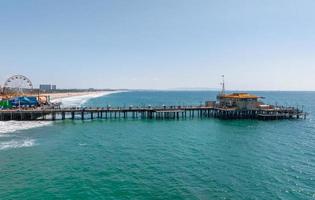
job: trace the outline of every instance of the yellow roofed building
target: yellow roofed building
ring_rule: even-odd
[[[241,93],[223,94],[222,93],[217,96],[217,98],[218,102],[220,106],[220,107],[233,108],[231,107],[244,110],[255,110],[259,108],[259,105],[263,104],[257,100],[263,97],[261,97],[247,93]]]

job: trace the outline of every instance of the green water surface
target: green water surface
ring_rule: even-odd
[[[4,134],[0,138],[0,144],[11,140],[32,139],[35,145],[18,148],[6,148],[0,151],[0,199],[149,199],[311,199],[315,199],[315,124],[313,117],[315,93],[270,93],[266,92],[262,95],[275,98],[282,103],[294,104],[298,101],[303,102],[311,113],[307,120],[264,121],[248,120],[188,119],[163,121],[151,120],[114,120],[74,121],[56,122],[47,126]],[[116,94],[91,100],[85,105],[124,105],[140,103],[145,104],[194,104],[216,95],[205,92],[131,92]]]

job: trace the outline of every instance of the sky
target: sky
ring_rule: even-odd
[[[110,88],[151,89],[201,88],[220,88],[221,75],[225,75],[227,90],[315,90],[315,1],[311,0],[169,0],[29,0],[0,0],[0,85],[2,85],[7,77],[16,74],[25,75],[31,79],[35,87],[42,83],[56,84],[58,88]]]

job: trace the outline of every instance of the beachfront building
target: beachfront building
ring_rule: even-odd
[[[42,91],[48,92],[56,90],[56,85],[46,84],[40,84],[39,89]]]
[[[217,97],[218,103],[220,107],[229,108],[234,108],[242,110],[255,110],[259,108],[262,103],[263,102],[259,102],[259,99],[262,97],[258,97],[258,96],[246,93],[234,93],[230,94],[219,94]]]

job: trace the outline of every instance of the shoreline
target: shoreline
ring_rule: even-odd
[[[109,95],[111,94],[118,93],[122,92],[123,91],[96,91],[91,92],[80,92],[60,93],[55,93],[54,95],[50,96],[50,102],[55,103],[61,103],[61,107],[67,107],[80,106],[85,103],[89,100],[91,99]]]
[[[85,96],[96,97],[101,95],[105,95],[115,93],[120,91],[94,91],[92,92],[67,92],[61,93],[63,92],[57,93],[44,93],[40,95],[45,96],[50,96],[50,100],[54,102],[57,101],[69,98],[76,97],[81,97]]]

